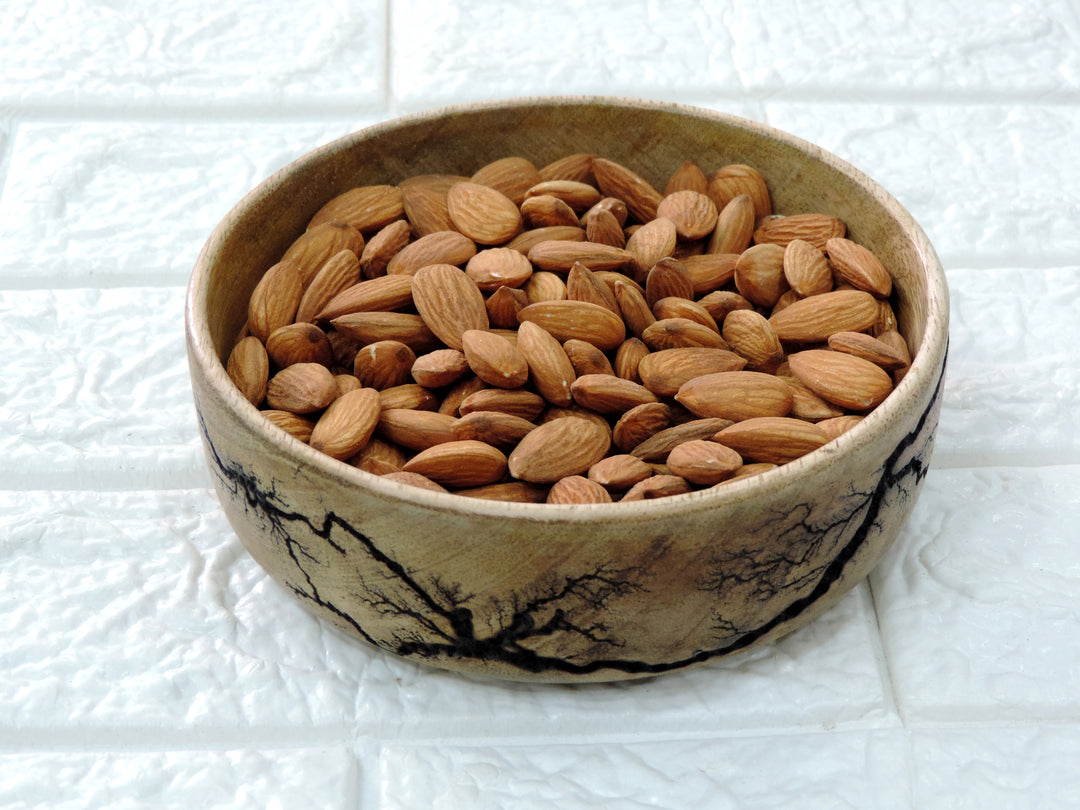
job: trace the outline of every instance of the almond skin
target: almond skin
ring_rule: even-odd
[[[833,275],[827,259],[823,252],[813,245],[801,239],[792,239],[784,249],[783,271],[789,285],[802,297],[817,295],[831,291],[833,286]]]
[[[275,409],[267,409],[260,412],[269,422],[302,442],[307,443],[310,439],[315,423],[310,419],[288,411]]]
[[[332,256],[321,268],[305,291],[300,301],[295,317],[296,322],[309,322],[314,321],[319,312],[340,292],[359,282],[361,273],[359,260],[353,250],[345,249]]]
[[[572,504],[611,503],[612,499],[608,491],[599,484],[580,475],[573,475],[561,479],[554,484],[549,491],[546,503],[551,504]]]
[[[332,373],[325,366],[315,363],[298,363],[281,370],[268,381],[266,401],[270,408],[287,411],[297,414],[306,414],[321,410],[329,405],[337,395],[337,387]]]
[[[749,196],[743,194],[731,199],[720,211],[715,229],[709,238],[706,252],[712,254],[740,254],[749,247],[754,233],[755,214],[754,205]]]
[[[331,324],[335,329],[354,339],[363,345],[383,340],[394,340],[404,343],[418,355],[431,351],[439,347],[439,341],[429,328],[421,316],[409,313],[375,311],[350,313],[332,319]]]
[[[435,445],[457,440],[452,430],[457,418],[436,412],[402,408],[389,408],[383,407],[381,411],[376,429],[381,438],[412,450],[421,451]]]
[[[513,448],[522,438],[537,427],[534,423],[516,415],[494,411],[474,411],[461,416],[453,425],[453,433],[460,440],[470,439],[480,441],[501,448]]]
[[[742,466],[742,459],[739,454],[727,446],[711,441],[698,439],[685,442],[673,448],[667,457],[666,464],[671,472],[697,485],[711,486],[729,478]]]
[[[695,347],[686,347],[657,351],[644,356],[638,366],[638,373],[644,386],[658,396],[674,396],[683,384],[696,377],[719,372],[743,370],[747,359],[727,350]]]
[[[513,249],[496,247],[481,250],[468,260],[465,269],[466,273],[482,292],[493,292],[503,286],[517,288],[526,283],[532,274],[533,268],[526,256]]]
[[[796,301],[770,317],[769,322],[780,340],[785,341],[810,343],[826,341],[833,333],[846,331],[863,331],[873,326],[878,316],[878,303],[870,293],[857,290],[836,290]]]
[[[372,279],[385,275],[390,261],[398,252],[408,245],[411,238],[411,230],[408,222],[404,220],[398,220],[385,226],[367,240],[359,257],[361,276],[365,279]]]
[[[410,370],[411,375],[416,383],[427,388],[442,388],[456,382],[464,376],[469,369],[464,353],[454,349],[447,348],[434,351],[416,358]]]
[[[667,428],[670,423],[671,409],[666,403],[654,402],[636,406],[622,415],[612,429],[612,438],[614,445],[624,453],[628,453],[654,435]]]
[[[269,374],[269,359],[264,345],[257,337],[249,336],[239,341],[231,352],[227,364],[227,373],[242,395],[253,405],[258,407],[265,398]]]
[[[540,395],[524,389],[509,390],[484,388],[467,395],[462,401],[458,409],[461,416],[478,411],[497,411],[514,415],[530,421],[536,419],[544,410],[547,403]]]
[[[266,352],[276,367],[280,369],[296,363],[309,362],[319,363],[328,367],[333,364],[333,350],[326,333],[312,323],[294,323],[279,328],[272,332],[266,342]]]
[[[636,484],[624,495],[620,502],[630,502],[644,500],[650,500],[684,494],[691,491],[689,483],[683,477],[667,474],[655,475]]]
[[[445,487],[476,487],[494,483],[502,479],[507,469],[507,457],[496,448],[483,442],[472,440],[457,440],[439,444],[421,451],[402,467],[402,471],[421,474]]]
[[[605,456],[610,446],[610,434],[593,421],[576,417],[567,417],[554,420],[541,425],[527,435],[509,456],[509,472],[515,478],[533,483],[553,483],[565,477],[584,473],[594,464]]]
[[[753,240],[758,243],[774,243],[785,247],[793,239],[802,239],[823,251],[829,238],[846,236],[846,225],[836,217],[817,213],[806,213],[768,219],[753,232]]]
[[[628,250],[595,242],[559,240],[552,239],[537,243],[528,250],[527,255],[530,262],[538,269],[566,273],[575,263],[579,262],[593,270],[620,268],[632,261],[633,257]]]
[[[411,378],[411,369],[416,360],[416,356],[412,349],[400,341],[385,340],[371,343],[359,350],[355,358],[353,368],[354,374],[364,386],[377,390],[381,390],[404,384]]]
[[[306,288],[328,260],[342,250],[348,249],[358,256],[363,252],[364,238],[355,228],[343,222],[329,221],[312,227],[294,241],[282,258],[282,262],[295,265],[300,273],[302,285]]]
[[[736,264],[734,279],[738,292],[754,304],[766,308],[774,306],[779,298],[789,287],[783,268],[785,248],[774,244],[759,244],[748,248],[741,254]]]
[[[491,187],[472,182],[462,182],[450,187],[447,196],[447,211],[456,229],[480,245],[498,245],[508,242],[522,230],[522,214],[517,205],[503,193]]]
[[[567,406],[572,402],[571,385],[576,377],[576,372],[568,356],[557,339],[542,327],[530,321],[523,321],[519,329],[517,348],[526,360],[533,386],[546,401],[556,406]]]
[[[353,227],[362,234],[373,233],[391,222],[404,217],[404,208],[402,194],[398,187],[389,185],[371,185],[351,189],[333,198],[314,215],[308,225],[309,229],[325,222],[343,222]]]
[[[604,195],[624,201],[631,217],[641,223],[646,223],[656,218],[658,207],[663,198],[657,190],[640,176],[625,166],[603,158],[595,158],[592,163],[592,169],[599,189]]]
[[[842,279],[857,289],[864,290],[880,298],[888,298],[892,289],[892,279],[888,272],[873,253],[865,247],[845,238],[830,238],[825,245],[825,251],[828,256],[828,261]]]
[[[372,311],[392,311],[411,306],[412,300],[412,277],[407,275],[392,275],[361,281],[344,289],[327,302],[315,316],[314,320],[329,321],[341,316],[357,312]]]
[[[563,343],[563,348],[574,369],[575,373],[579,377],[590,374],[603,374],[615,376],[614,370],[606,355],[590,343],[576,339],[571,339]]]
[[[715,203],[707,194],[693,190],[681,190],[668,194],[657,207],[657,218],[667,218],[673,222],[681,240],[692,240],[704,238],[714,230],[718,216],[718,209]]]
[[[747,369],[773,373],[784,358],[784,351],[776,331],[767,319],[754,310],[738,310],[728,314],[723,323],[722,335],[733,351],[747,359]]]
[[[629,451],[632,455],[648,462],[663,462],[673,448],[685,442],[697,439],[708,439],[724,428],[732,424],[731,420],[711,417],[694,420],[666,428],[653,434]]]
[[[588,478],[607,489],[623,491],[654,474],[652,468],[647,463],[636,457],[628,454],[617,454],[605,458],[592,465],[588,471]]]
[[[402,194],[403,207],[407,218],[418,238],[440,231],[453,231],[454,227],[447,210],[447,195],[451,187],[456,183],[468,180],[466,177],[441,174],[414,175],[399,183],[398,187]]]
[[[535,303],[524,308],[517,314],[520,323],[531,322],[543,328],[560,342],[572,339],[585,340],[603,351],[616,349],[625,339],[625,326],[622,319],[604,307],[586,302],[561,300]]]
[[[476,171],[470,180],[474,183],[490,187],[502,193],[516,205],[520,206],[527,194],[528,190],[541,181],[540,173],[533,163],[524,157],[512,156],[492,161]]]
[[[473,373],[490,385],[500,388],[512,389],[520,387],[528,379],[529,369],[525,357],[509,340],[497,334],[487,331],[473,329],[464,331],[461,337],[465,358]]]
[[[435,232],[425,235],[403,248],[390,259],[386,267],[386,273],[390,275],[413,275],[422,267],[432,264],[447,264],[455,266],[465,265],[477,252],[476,243],[468,237],[456,231],[449,230]]]
[[[256,286],[249,300],[247,325],[250,333],[265,343],[270,334],[276,329],[293,322],[302,297],[304,288],[299,268],[295,263],[282,261],[269,268],[264,274]]]
[[[723,208],[734,196],[747,195],[753,203],[755,219],[760,220],[772,215],[771,197],[766,183],[762,175],[753,167],[743,164],[729,164],[718,170],[710,180],[706,192],[719,208]]]
[[[359,388],[335,399],[317,421],[310,437],[310,443],[312,447],[336,459],[343,460],[356,455],[370,439],[378,422],[381,411],[381,403],[377,392],[370,388]]]
[[[746,459],[767,463],[784,464],[796,459],[827,443],[830,438],[823,430],[812,423],[799,419],[787,417],[760,417],[741,421],[719,431],[713,436],[713,440],[730,448]]]
[[[882,402],[892,390],[892,380],[888,373],[870,361],[846,353],[828,350],[813,349],[792,354],[788,359],[792,373],[809,388],[824,399],[835,404],[853,411],[868,411]]]
[[[412,290],[413,300],[419,314],[431,332],[450,348],[463,349],[462,334],[469,330],[487,330],[489,325],[484,299],[478,287],[461,269],[448,264],[433,264],[421,268],[413,275]]]
[[[625,250],[631,255],[634,272],[633,277],[640,282],[644,281],[651,268],[663,258],[671,256],[677,244],[677,230],[674,222],[665,218],[656,218],[643,225],[632,234],[627,241]]]
[[[602,414],[621,414],[639,405],[657,401],[656,396],[642,385],[610,375],[602,374],[590,374],[576,378],[569,388],[575,401],[583,407]]]
[[[771,374],[753,371],[733,371],[705,375],[692,379],[681,386],[674,399],[697,416],[726,419],[737,421],[763,416],[784,416],[790,412],[792,405],[792,392],[783,380]]]

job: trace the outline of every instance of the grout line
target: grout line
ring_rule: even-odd
[[[874,651],[877,661],[884,695],[886,702],[886,710],[898,718],[903,728],[907,731],[909,727],[904,711],[898,697],[895,680],[892,671],[890,661],[885,649],[884,636],[881,625],[881,619],[877,604],[871,577],[867,577],[865,591],[871,613],[874,618]]]
[[[383,99],[382,103],[383,109],[392,112],[394,108],[394,74],[393,69],[394,57],[392,37],[393,33],[393,0],[384,0],[383,67],[384,71],[383,82]]]
[[[380,773],[385,742],[378,738],[362,737],[355,740],[353,744],[353,754],[355,762],[355,771],[353,779],[353,795],[349,796],[343,806],[359,808],[376,808],[380,806],[380,788],[382,783]]]

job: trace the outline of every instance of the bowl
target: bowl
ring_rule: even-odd
[[[471,675],[536,682],[615,681],[676,671],[765,645],[812,621],[865,577],[899,533],[927,474],[940,407],[948,330],[948,295],[943,270],[928,239],[909,213],[879,185],[837,157],[796,137],[731,115],[668,104],[592,97],[527,99],[456,107],[390,121],[334,141],[293,162],[248,193],[212,232],[194,267],[186,301],[187,348],[198,422],[217,495],[230,524],[251,556],[310,611],[346,633],[393,656]],[[568,154],[590,152],[626,165],[658,187],[687,158],[709,171],[730,163],[751,164],[767,179],[776,213],[822,212],[844,220],[850,238],[870,248],[892,272],[897,317],[913,358],[909,370],[885,401],[846,434],[796,460],[759,475],[686,495],[631,503],[558,505],[485,501],[408,486],[337,462],[271,425],[234,387],[223,364],[245,322],[247,301],[262,273],[276,262],[324,202],[356,185],[391,184],[424,172],[469,175],[490,161],[511,155],[527,157],[538,166]]]

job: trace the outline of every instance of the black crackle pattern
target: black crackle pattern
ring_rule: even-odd
[[[698,586],[729,598],[734,588],[746,590],[739,598],[763,600],[791,598],[773,619],[757,627],[741,628],[718,608],[714,616],[715,644],[676,661],[648,662],[617,655],[627,641],[612,634],[606,624],[588,618],[627,594],[642,590],[637,568],[622,569],[609,562],[537,586],[529,593],[512,593],[490,602],[494,606],[478,617],[469,606],[474,597],[458,584],[430,576],[422,578],[385,552],[359,528],[330,511],[319,519],[285,508],[273,482],[268,485],[239,464],[221,457],[201,422],[211,467],[226,491],[256,517],[293,562],[297,575],[284,583],[299,597],[325,609],[366,641],[402,656],[499,662],[524,672],[584,675],[604,670],[643,675],[675,670],[743,649],[796,617],[828,593],[871,536],[883,511],[913,498],[928,469],[928,461],[943,384],[943,369],[930,403],[914,429],[904,437],[865,487],[845,492],[825,523],[815,522],[803,506],[776,517],[783,527],[783,543],[753,554],[738,551],[713,556]],[[316,571],[351,557],[361,550],[368,567],[358,575],[354,596],[377,614],[395,616],[405,628],[390,638],[379,638],[320,592]],[[541,654],[526,645],[559,636],[576,638],[582,661]],[[666,541],[658,541],[654,553],[658,558],[666,552]]]

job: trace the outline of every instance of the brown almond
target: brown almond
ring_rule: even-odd
[[[357,454],[372,436],[381,412],[381,403],[377,392],[370,388],[359,388],[335,399],[317,421],[310,438],[310,446],[338,460],[347,459]]]
[[[663,197],[655,188],[640,176],[625,166],[604,158],[595,158],[592,167],[598,188],[604,195],[624,201],[631,216],[640,223],[647,223],[656,217],[657,208]]]
[[[340,292],[358,283],[360,279],[360,264],[355,252],[345,249],[331,257],[323,266],[309,284],[300,301],[295,317],[296,322],[312,322],[323,308]]]
[[[621,498],[620,502],[629,502],[645,500],[651,500],[683,494],[690,492],[691,488],[688,482],[682,477],[669,474],[657,474],[636,484]]]
[[[621,230],[625,227],[629,216],[629,213],[625,203],[621,200],[613,197],[605,197],[582,215],[581,220],[583,224],[587,225],[591,218],[600,212],[605,211],[611,214],[615,219]]]
[[[673,297],[691,300],[695,297],[694,285],[683,263],[670,257],[665,257],[656,262],[648,272],[645,281],[645,298],[651,308],[661,298]],[[662,222],[661,218],[653,222]]]
[[[771,374],[753,371],[732,371],[702,375],[684,383],[675,396],[676,401],[699,417],[728,419],[738,421],[761,416],[785,416],[791,411],[793,394],[784,380]]]
[[[515,288],[522,287],[532,274],[533,268],[526,256],[513,249],[496,247],[479,251],[466,263],[465,272],[483,292],[493,292],[503,286]]]
[[[730,448],[746,459],[765,463],[784,464],[799,458],[829,442],[829,436],[814,424],[800,419],[788,417],[765,416],[740,421],[719,431],[714,435],[713,440]]]
[[[656,395],[640,384],[611,375],[603,374],[589,374],[577,378],[570,386],[571,393],[575,401],[581,406],[602,414],[621,414],[638,405],[657,401]]]
[[[658,320],[643,331],[641,339],[653,351],[685,347],[699,347],[725,349],[729,348],[726,342],[717,331],[694,321],[683,318],[669,318],[662,320]]]
[[[555,180],[571,180],[576,182],[593,183],[593,163],[596,156],[589,153],[575,153],[558,159],[540,168],[539,173],[542,181]]]
[[[777,464],[761,462],[754,462],[742,465],[731,478],[726,479],[721,485],[737,480],[752,477],[776,468]]]
[[[438,409],[439,402],[437,397],[429,390],[415,383],[406,383],[383,389],[378,392],[383,409],[407,409],[433,411]]]
[[[482,294],[474,282],[461,269],[449,264],[433,264],[420,268],[413,276],[413,300],[419,314],[430,331],[450,348],[462,349],[462,334],[469,330],[486,330],[489,326],[487,312]]]
[[[438,444],[421,451],[403,466],[402,471],[421,474],[445,487],[475,487],[495,483],[503,478],[507,469],[507,457],[498,449],[483,442],[472,440],[456,440]]]
[[[563,348],[573,367],[577,377],[590,374],[603,374],[615,376],[614,370],[606,355],[590,343],[576,338],[563,342]]]
[[[658,217],[638,227],[627,240],[625,250],[631,255],[632,277],[642,284],[653,266],[662,259],[671,256],[675,249],[678,236],[675,224],[670,219]]]
[[[509,241],[522,230],[522,217],[518,206],[504,194],[492,187],[470,182],[460,182],[451,187],[447,195],[447,208],[450,218],[456,229],[480,245],[499,245]]]
[[[381,410],[376,430],[381,438],[412,450],[420,451],[439,444],[457,440],[452,430],[457,418],[435,411],[421,410],[410,408],[385,408]]]
[[[875,322],[870,329],[871,334],[877,337],[881,337],[884,333],[898,330],[898,321],[895,313],[889,301],[881,298],[878,302],[878,316]]]
[[[461,416],[478,411],[496,411],[517,416],[529,421],[535,420],[545,409],[547,402],[540,395],[524,389],[499,389],[485,388],[470,393],[462,400],[458,409]]]
[[[594,422],[578,417],[568,417],[551,421],[541,425],[524,437],[509,457],[509,472],[515,478],[533,483],[552,483],[570,475],[581,475],[606,454],[610,445],[611,435]]]
[[[390,261],[398,252],[408,245],[411,239],[411,228],[407,220],[398,220],[385,226],[366,240],[363,250],[359,257],[361,278],[370,279],[385,276]]]
[[[703,306],[696,302],[688,299],[676,297],[668,297],[657,300],[651,309],[656,320],[663,320],[679,318],[697,322],[720,335],[720,328],[715,320]]]
[[[370,185],[351,189],[331,199],[310,220],[308,227],[310,229],[326,222],[343,222],[353,227],[362,234],[373,233],[393,221],[402,219],[404,215],[404,206],[400,189],[390,185]]]
[[[829,238],[845,236],[847,226],[839,219],[829,215],[817,213],[805,213],[766,219],[753,233],[753,240],[758,243],[771,243],[785,246],[794,239],[800,239],[809,243],[823,251]]]
[[[303,293],[303,285],[299,269],[295,263],[282,261],[272,266],[265,272],[249,298],[247,326],[251,334],[264,342],[275,329],[293,322]]]
[[[705,253],[700,255],[686,257],[681,260],[683,267],[690,279],[694,290],[694,297],[703,296],[718,290],[734,280],[735,267],[739,254],[729,253]]]
[[[439,348],[438,340],[425,323],[421,316],[408,313],[373,311],[350,313],[331,319],[332,326],[337,330],[355,339],[362,345],[382,340],[396,340],[406,344],[418,355]]]
[[[227,363],[227,373],[244,398],[253,405],[257,407],[261,404],[266,394],[269,375],[269,359],[263,343],[256,336],[250,335],[239,341],[230,353]]]
[[[608,456],[597,462],[589,468],[587,476],[589,480],[598,484],[606,489],[620,491],[627,490],[635,484],[653,475],[653,470],[647,463],[632,455],[624,453]]]
[[[650,352],[649,348],[644,342],[637,338],[629,338],[617,349],[615,360],[613,364],[616,376],[636,382],[641,382],[638,368],[640,363]]]
[[[528,198],[520,205],[520,210],[523,226],[529,228],[567,225],[572,226],[579,226],[578,216],[568,204],[555,196],[544,195]]]
[[[685,442],[673,448],[667,457],[666,464],[671,473],[699,486],[711,486],[729,478],[742,466],[742,458],[737,452],[726,446],[712,441],[699,439]]]
[[[562,300],[534,303],[524,308],[517,314],[520,323],[533,322],[551,334],[560,343],[570,339],[581,339],[593,344],[603,351],[616,349],[625,339],[625,326],[622,319],[604,307],[586,302]]]
[[[711,234],[716,225],[718,217],[718,209],[715,203],[707,194],[693,190],[680,190],[669,194],[658,204],[657,217],[670,219],[674,224],[680,239],[685,240],[701,239]]]
[[[608,245],[620,249],[624,249],[626,245],[626,237],[620,224],[613,213],[607,209],[596,209],[586,222],[586,239],[590,242]]]
[[[632,261],[632,255],[626,250],[603,244],[582,241],[548,240],[534,245],[527,254],[530,261],[537,269],[566,273],[574,264],[579,262],[591,269],[617,269]]]
[[[545,503],[549,489],[545,486],[535,485],[520,481],[508,481],[479,487],[474,487],[455,490],[456,495],[470,498],[493,501],[520,503]]]
[[[276,367],[280,369],[296,363],[318,363],[329,367],[333,365],[333,350],[325,332],[314,324],[308,323],[295,323],[280,327],[272,332],[266,341],[266,352]]]
[[[864,419],[863,415],[853,414],[846,414],[839,416],[833,417],[819,421],[815,424],[827,434],[831,440],[836,438],[849,430]]]
[[[731,311],[753,309],[753,305],[737,292],[726,290],[717,290],[702,297],[697,301],[712,316],[717,323],[722,323]]]
[[[335,373],[334,375],[337,391],[337,398],[353,390],[363,387],[359,380],[353,374],[345,373]]]
[[[346,460],[349,465],[376,475],[385,475],[389,473],[398,472],[407,460],[406,455],[402,449],[373,435],[358,453]]]
[[[337,390],[334,376],[326,366],[316,363],[298,363],[281,370],[268,381],[266,401],[271,409],[288,411],[297,414],[306,414],[321,410],[329,405],[337,395]]]
[[[320,224],[312,227],[294,241],[286,251],[282,258],[281,262],[295,265],[300,275],[302,286],[306,288],[322,267],[331,257],[343,250],[348,249],[358,256],[363,252],[364,238],[359,231],[346,223],[333,221]]]
[[[526,195],[526,199],[548,196],[559,200],[568,206],[575,214],[575,218],[600,202],[602,195],[596,187],[588,183],[578,181],[561,179],[563,180],[544,180],[529,189]]]
[[[699,166],[691,160],[685,160],[670,176],[664,190],[665,197],[682,190],[690,190],[704,194],[707,190],[709,182],[708,178]]]
[[[453,384],[463,377],[469,369],[464,353],[458,350],[446,348],[433,351],[416,358],[411,367],[410,374],[416,383],[427,388],[440,388]]]
[[[810,343],[826,341],[831,334],[846,331],[864,331],[874,324],[878,315],[878,304],[871,294],[856,290],[835,290],[795,302],[770,317],[769,321],[781,341]]]
[[[872,251],[861,245],[846,238],[834,237],[826,241],[825,248],[829,263],[842,279],[857,289],[865,290],[880,298],[887,298],[892,290],[892,280],[890,275]]]
[[[516,250],[526,255],[538,244],[549,241],[564,242],[583,242],[587,241],[585,228],[576,226],[559,225],[524,230],[508,243],[504,247]]]
[[[527,362],[532,385],[546,401],[557,406],[567,406],[573,401],[570,387],[576,376],[573,365],[558,339],[539,324],[526,320],[521,323],[518,334],[518,349]]]
[[[754,203],[755,219],[759,220],[772,215],[771,196],[763,176],[754,168],[745,164],[729,164],[718,170],[711,179],[706,192],[721,209],[732,199],[740,195],[747,195]]]
[[[666,403],[654,402],[637,406],[623,414],[617,421],[612,430],[612,439],[616,447],[625,453],[627,453],[670,425],[671,409]]]
[[[827,401],[854,411],[868,411],[882,402],[892,390],[892,380],[888,373],[873,363],[856,356],[830,350],[812,349],[792,354],[788,359],[792,373],[809,388]]]
[[[401,484],[431,491],[442,492],[450,492],[446,488],[425,476],[415,472],[406,472],[401,470],[384,473],[382,477],[386,480],[394,481]]]
[[[894,371],[908,365],[909,361],[905,355],[899,353],[887,342],[862,332],[842,331],[831,334],[828,339],[828,347],[833,350],[848,353],[869,361],[881,367],[887,371]]]
[[[541,181],[540,173],[534,164],[526,158],[518,156],[510,156],[493,161],[482,167],[470,178],[471,182],[493,188],[506,196],[516,205],[521,205],[526,196],[527,191]]]
[[[734,279],[738,291],[753,304],[766,308],[774,306],[778,299],[789,287],[783,268],[785,248],[774,244],[760,244],[747,248],[740,256],[736,263]]]
[[[380,277],[359,282],[346,288],[337,294],[316,313],[314,320],[322,320],[331,321],[340,316],[357,312],[374,311],[393,311],[409,307],[412,303],[412,278],[408,274]]]
[[[547,504],[574,504],[611,503],[612,499],[608,491],[598,484],[580,475],[574,475],[559,479],[550,489],[546,500]]]
[[[527,302],[531,304],[546,301],[552,301],[563,300],[567,297],[566,284],[562,277],[552,272],[542,270],[533,272],[525,284],[523,289],[526,295]]]
[[[397,184],[402,196],[403,208],[416,236],[421,238],[432,233],[443,231],[453,231],[454,227],[448,213],[447,204],[447,195],[452,185],[469,179],[463,176],[440,174],[429,174],[410,177]]]
[[[681,423],[656,432],[627,452],[648,462],[663,462],[673,448],[687,441],[711,438],[715,433],[732,424],[731,420],[720,418],[707,417]]]
[[[696,377],[721,372],[742,370],[747,362],[745,358],[729,350],[693,347],[659,350],[645,356],[637,366],[642,385],[658,396],[674,396],[683,384]]]
[[[461,416],[453,426],[454,435],[461,440],[470,439],[480,441],[501,448],[511,448],[536,427],[533,422],[512,414],[495,411],[474,411]]]
[[[716,254],[741,254],[750,244],[754,234],[755,214],[754,204],[749,196],[744,194],[735,197],[720,209],[716,226],[709,238],[705,253]]]
[[[845,410],[820,397],[794,376],[783,376],[784,381],[788,384],[792,391],[792,408],[788,415],[813,422],[817,422],[843,415]]]
[[[366,387],[376,390],[381,390],[404,384],[410,380],[412,367],[416,360],[416,355],[410,347],[400,341],[392,340],[384,340],[371,343],[359,350],[354,360],[353,372],[355,377]]]
[[[456,266],[463,266],[477,253],[476,243],[464,234],[450,230],[433,232],[421,237],[403,248],[391,258],[386,267],[387,274],[394,275],[398,274],[413,275],[422,267],[433,264],[446,264]]]
[[[525,290],[504,286],[495,290],[485,301],[490,327],[508,329],[515,328],[518,324],[517,313],[530,303]]]
[[[502,389],[489,389],[484,382],[470,372],[456,382],[452,384],[436,407],[439,412],[458,417],[462,414],[461,405],[468,397],[480,391],[489,390],[502,393]],[[543,400],[537,397],[541,404],[537,411],[539,413],[543,406]]]
[[[657,320],[645,296],[638,286],[626,281],[619,280],[614,283],[614,296],[618,306],[620,315],[628,330],[639,338]]]
[[[784,358],[784,351],[776,331],[766,318],[754,310],[737,310],[728,314],[724,320],[721,334],[733,351],[747,359],[747,369],[773,373]]]
[[[261,411],[262,416],[274,425],[305,444],[309,441],[315,424],[313,420],[285,410],[268,409]]]
[[[784,249],[783,268],[784,275],[790,286],[800,296],[805,297],[827,293],[833,289],[833,275],[825,254],[815,246],[802,239],[794,239],[789,241]]]
[[[566,280],[566,298],[570,300],[584,301],[602,306],[616,314],[620,314],[619,306],[612,288],[599,279],[597,275],[582,263],[575,263],[569,270]]]
[[[476,329],[465,330],[461,337],[462,346],[467,363],[475,375],[494,387],[509,389],[518,388],[528,380],[529,368],[523,355],[509,340],[493,332]]]

